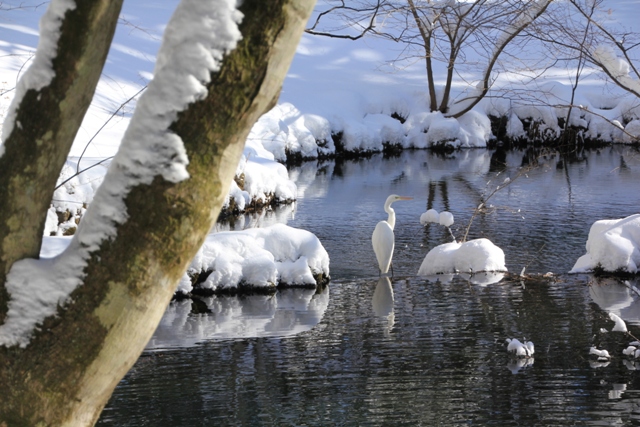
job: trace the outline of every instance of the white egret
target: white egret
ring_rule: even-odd
[[[391,208],[391,204],[400,200],[412,200],[412,197],[394,195],[389,196],[385,202],[384,209],[388,214],[388,219],[379,222],[376,226],[372,236],[372,242],[374,251],[378,262],[379,268],[381,274],[388,274],[394,250],[394,239],[395,215],[395,211]]]

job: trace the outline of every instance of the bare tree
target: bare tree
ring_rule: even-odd
[[[591,116],[610,123],[617,130],[621,130],[621,123],[606,117],[576,102],[577,89],[585,73],[603,72],[609,82],[637,97],[640,104],[640,73],[637,67],[640,50],[640,34],[617,24],[610,25],[611,10],[605,0],[569,0],[568,2],[556,3],[552,11],[536,22],[527,31],[528,36],[544,43],[556,66],[563,65],[574,74],[571,83],[571,95],[564,105],[555,104],[555,108],[564,108],[567,112],[564,129],[565,133],[571,128],[587,127],[584,117]],[[632,116],[620,120],[631,120]],[[636,137],[627,133],[630,138]]]
[[[281,84],[314,3],[308,0],[244,1],[239,13],[231,0],[182,0],[168,25],[153,79],[139,101],[120,149],[69,247],[53,260],[38,260],[46,213],[61,168],[93,94],[111,42],[122,1],[71,2],[67,0],[51,0],[34,64],[20,81],[14,101],[5,121],[0,156],[0,381],[0,426],[93,426],[117,383],[134,363],[156,327],[181,277],[218,215],[252,124],[277,101]]]
[[[605,22],[608,11],[603,10],[604,0],[570,0],[570,2],[586,22],[585,26],[593,28],[594,34],[592,40],[588,43],[577,44],[577,50],[591,62],[601,68],[616,85],[640,98],[640,72],[638,68],[638,62],[640,43],[640,34],[618,26],[610,28]]]
[[[494,0],[465,1],[449,0],[409,0],[405,3],[391,0],[355,0],[349,2],[335,1],[333,6],[318,14],[312,26],[305,31],[311,34],[352,39],[358,39],[366,35],[381,37],[399,43],[401,51],[397,59],[404,61],[424,60],[431,112],[439,111],[449,117],[457,118],[469,111],[487,94],[494,80],[498,61],[510,44],[530,25],[544,13],[552,0],[525,1],[511,0],[502,1]],[[453,99],[452,89],[461,81],[472,89],[460,99]],[[444,67],[445,81],[440,92],[436,82],[437,67]],[[480,71],[480,80],[468,81],[464,72],[469,66],[474,69],[474,76]],[[325,18],[332,14],[341,25],[330,25]]]

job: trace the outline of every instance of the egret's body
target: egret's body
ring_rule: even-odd
[[[376,226],[372,236],[372,244],[378,263],[379,269],[381,274],[388,274],[391,264],[394,248],[394,243],[395,211],[391,208],[391,204],[399,200],[410,200],[413,198],[395,195],[390,195],[385,202],[384,209],[388,216],[387,220],[380,221]]]

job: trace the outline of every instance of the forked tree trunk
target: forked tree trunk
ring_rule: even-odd
[[[178,183],[168,182],[159,176],[149,185],[141,184],[131,189],[125,199],[128,219],[117,227],[117,237],[101,244],[88,261],[83,282],[71,295],[72,302],[59,309],[56,317],[47,318],[25,348],[0,346],[0,427],[27,426],[93,425],[116,385],[136,360],[152,334],[173,294],[178,281],[216,219],[233,176],[250,129],[259,116],[276,102],[282,82],[314,3],[310,0],[244,0],[241,8],[244,18],[240,27],[243,38],[232,52],[225,56],[218,72],[212,73],[206,98],[191,104],[174,122],[171,129],[182,138],[189,160],[189,178]]]

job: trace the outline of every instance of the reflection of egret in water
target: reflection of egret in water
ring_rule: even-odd
[[[394,248],[394,231],[396,217],[395,212],[391,207],[394,202],[404,200],[412,200],[412,197],[394,195],[390,195],[386,200],[384,208],[388,215],[388,219],[378,222],[374,230],[372,237],[372,244],[377,259],[380,272],[382,275],[387,274],[391,265]]]
[[[392,285],[389,277],[384,276],[379,279],[373,294],[372,302],[373,310],[376,316],[386,317],[388,321],[388,331],[393,327],[395,321],[394,308],[394,297]]]

